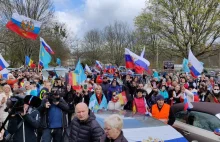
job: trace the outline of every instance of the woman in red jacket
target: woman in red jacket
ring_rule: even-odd
[[[148,112],[148,107],[145,99],[143,95],[144,91],[143,89],[137,89],[136,92],[136,97],[134,97],[133,104],[133,112],[138,112],[143,114],[147,114],[145,113]]]

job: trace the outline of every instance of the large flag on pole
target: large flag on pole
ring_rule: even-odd
[[[140,56],[139,56],[131,51],[129,49],[125,48],[125,55],[126,67],[126,69],[128,64],[131,68],[133,66],[133,68],[142,68],[147,71],[149,66],[150,66],[150,62],[144,58]],[[132,64],[133,62],[133,65]]]
[[[49,53],[47,52],[43,46],[41,46],[40,51],[40,60],[43,64],[44,69],[48,68],[48,64],[51,62],[51,57]]]
[[[28,38],[36,40],[38,35],[40,31],[40,27],[42,23],[38,21],[31,19],[22,15],[20,15],[17,13],[13,13],[11,20],[6,24],[6,27],[19,35],[25,38]]]
[[[194,56],[191,50],[192,49],[189,49],[189,53],[188,57],[189,65],[190,72],[193,77],[196,78],[200,75],[201,75],[201,74],[203,70],[203,66],[199,60]]]
[[[4,59],[0,53],[0,71],[1,71],[9,66],[9,65]]]
[[[45,41],[42,37],[40,37],[40,41],[42,45],[48,53],[53,54],[54,54],[54,51],[52,49]]]
[[[74,72],[76,75],[76,80],[78,84],[82,84],[86,79],[87,78],[83,68],[80,62],[80,59],[77,64]]]

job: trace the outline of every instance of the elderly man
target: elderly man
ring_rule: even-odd
[[[88,106],[84,103],[78,103],[75,108],[76,117],[72,120],[70,128],[70,134],[69,141],[72,142],[99,142],[102,135],[104,133],[101,127],[95,119],[96,119],[95,115],[91,112],[89,111]]]
[[[123,121],[119,115],[115,114],[112,115],[106,118],[104,122],[105,122],[105,126],[104,127],[105,133],[101,138],[100,142],[112,142],[110,141],[119,142],[128,142],[126,138],[123,135],[122,129],[123,127]]]
[[[173,124],[175,121],[175,117],[173,112],[171,108],[170,109],[170,105],[164,103],[164,97],[162,95],[158,95],[157,98],[157,104],[154,104],[151,109],[152,117],[153,117],[162,121],[170,125],[174,125]]]

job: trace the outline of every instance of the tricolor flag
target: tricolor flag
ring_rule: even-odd
[[[88,65],[86,63],[85,67],[85,71],[89,72],[87,73],[92,73],[92,72]]]
[[[125,91],[124,91],[119,94],[118,95],[120,104],[122,105],[126,105],[127,101],[128,102]]]
[[[186,94],[185,92],[184,95],[184,110],[192,109],[193,107],[193,105],[189,102],[188,101]]]
[[[192,49],[189,49],[189,53],[188,57],[189,65],[190,72],[193,77],[196,78],[200,75],[201,75],[201,74],[203,70],[203,66],[199,60],[194,56],[191,50]]]
[[[13,13],[11,20],[6,24],[6,27],[19,35],[23,37],[32,39],[36,40],[38,35],[40,31],[40,27],[42,23],[38,21],[31,19],[22,15],[20,15],[17,13]]]
[[[147,71],[148,70],[148,66],[150,66],[150,62],[142,57],[137,55],[131,51],[129,49],[125,48],[125,54],[126,68],[133,68],[131,69],[135,68],[138,69],[143,70],[143,69]]]
[[[25,56],[25,65],[30,66],[33,64],[33,60],[32,60],[27,56]]]
[[[4,59],[0,53],[0,71],[1,71],[9,66],[9,65]]]
[[[101,65],[100,61],[96,60],[95,64],[96,62],[95,66],[100,70],[102,69],[102,65]]]
[[[6,69],[8,68],[4,68],[1,72],[0,70],[0,78],[4,78],[7,79],[9,77],[7,77],[9,72],[10,71]]]
[[[125,50],[125,60],[126,68],[133,69],[134,69],[135,66],[131,55],[130,54],[130,49],[129,51],[126,47]]]
[[[53,54],[54,54],[54,52],[50,46],[46,43],[44,39],[40,37],[40,41],[42,45],[48,53]]]

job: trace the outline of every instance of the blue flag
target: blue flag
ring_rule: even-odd
[[[183,65],[183,70],[184,72],[188,72],[189,74],[190,70],[188,66],[188,59],[184,58],[183,60],[182,67]]]
[[[77,64],[74,72],[76,75],[76,82],[79,84],[83,83],[86,79],[87,78],[83,68],[80,62],[80,59]]]
[[[58,58],[57,57],[56,64],[59,64],[57,65],[61,66],[61,60]]]
[[[48,64],[51,62],[51,58],[50,54],[46,51],[44,47],[41,45],[40,52],[40,61],[42,62],[45,69],[48,68]]]

